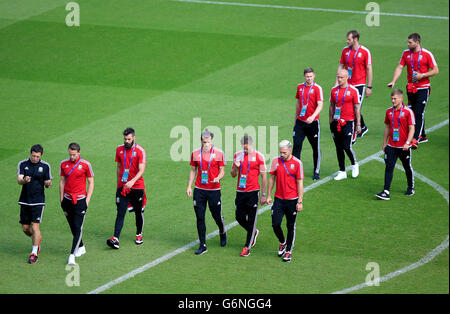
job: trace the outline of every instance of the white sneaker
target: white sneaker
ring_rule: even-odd
[[[74,266],[78,264],[75,262],[75,256],[74,254],[70,254],[69,257],[68,261],[68,265],[72,265]]]
[[[342,180],[347,178],[347,173],[344,171],[339,171],[337,175],[334,178],[334,180],[338,180],[336,181]]]
[[[357,163],[354,164],[356,165],[352,165],[352,177],[354,178],[358,177],[359,173],[359,164]]]
[[[86,252],[86,250],[84,246],[80,247],[79,247],[75,253],[75,257],[79,257],[85,254]]]

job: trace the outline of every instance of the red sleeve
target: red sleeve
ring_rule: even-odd
[[[404,57],[405,55],[405,53],[402,53],[402,55],[399,63],[401,64],[399,65],[405,66],[406,65],[406,61]]]
[[[196,167],[197,167],[197,163],[194,159],[194,152],[191,153],[191,158],[190,165]]]
[[[84,162],[87,164],[88,168],[86,170],[86,175],[89,179],[89,177],[93,177],[94,175],[94,173],[90,162],[86,161]]]
[[[414,115],[412,111],[408,111],[409,114],[408,115],[407,120],[408,126],[415,125],[415,120],[413,115]]]
[[[61,161],[60,167],[60,171],[59,172],[60,176],[63,176],[64,175],[63,168],[63,164]]]
[[[341,54],[340,63],[341,64],[345,65],[345,49],[343,49]]]
[[[219,166],[220,167],[224,167],[226,163],[224,154],[221,152],[217,154],[216,155],[216,161],[218,162]]]
[[[388,125],[390,124],[390,120],[388,114],[389,110],[387,110],[385,114],[385,118],[384,122],[387,126]]]
[[[299,92],[299,87],[297,86],[296,96],[294,96],[298,99],[300,99]]]
[[[144,164],[148,163],[145,161],[147,161],[146,156],[146,152],[142,147],[142,150],[139,150],[138,159],[139,164],[143,163]]]
[[[277,168],[278,164],[278,158],[274,158],[272,161],[271,165],[270,174],[272,175],[276,175]]]
[[[329,99],[330,103],[331,103],[335,104],[335,100],[334,96],[335,92],[334,94],[333,90],[332,88],[330,96],[330,101]]]
[[[316,95],[316,101],[323,101],[323,91],[321,87],[319,86],[317,86],[315,87],[317,92]]]
[[[117,147],[116,150],[115,162],[119,162],[120,161],[119,154],[119,147]]]
[[[267,171],[264,157],[261,153],[261,155],[258,154],[257,156],[257,160],[259,167],[260,172],[265,172]]]

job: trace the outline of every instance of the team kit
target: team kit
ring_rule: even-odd
[[[236,179],[235,219],[245,231],[245,243],[239,256],[248,257],[255,244],[260,232],[257,228],[257,207],[266,204],[271,206],[273,231],[280,244],[274,252],[285,262],[290,262],[295,244],[297,214],[303,210],[303,184],[304,174],[301,154],[303,142],[306,137],[313,151],[313,180],[319,180],[321,156],[319,115],[323,108],[324,97],[322,88],[315,80],[315,71],[310,67],[306,67],[303,74],[305,81],[296,87],[296,105],[292,141],[284,140],[279,143],[279,156],[273,158],[268,170],[264,155],[257,151],[252,136],[244,135],[240,140],[242,150],[234,154],[230,175]],[[432,53],[421,46],[420,34],[414,33],[408,36],[408,48],[403,51],[399,62],[387,87],[391,89],[391,105],[385,112],[383,140],[382,144],[385,162],[384,188],[374,196],[382,200],[390,200],[390,188],[397,159],[402,162],[407,180],[406,196],[414,196],[414,172],[411,162],[412,151],[428,141],[425,132],[425,108],[430,96],[431,87],[429,78],[439,73],[437,64]],[[359,167],[353,146],[358,138],[362,138],[369,130],[361,113],[363,101],[372,94],[372,57],[369,49],[359,43],[360,34],[354,30],[347,32],[347,44],[342,51],[337,71],[335,85],[330,92],[328,116],[331,134],[335,145],[339,170],[333,179],[339,181],[347,178],[345,163],[347,155],[351,165],[351,174],[354,179],[359,176]],[[223,151],[213,145],[214,134],[205,128],[201,134],[201,147],[191,152],[190,167],[186,195],[193,200],[199,243],[195,255],[202,255],[208,251],[206,243],[206,212],[208,208],[219,230],[220,246],[227,246],[227,230],[222,212],[221,181],[225,176],[226,163]],[[117,214],[112,237],[106,240],[106,245],[115,250],[120,248],[119,240],[127,212],[134,212],[136,224],[136,245],[143,244],[144,211],[147,201],[143,176],[147,161],[145,149],[136,143],[135,129],[128,127],[123,132],[123,144],[116,148],[117,180],[116,200]],[[59,200],[73,237],[68,260],[68,265],[76,265],[76,258],[87,253],[82,238],[83,225],[94,189],[94,172],[90,162],[82,158],[80,145],[74,142],[68,145],[68,158],[60,162]],[[38,144],[30,148],[30,157],[17,163],[17,181],[22,188],[18,203],[20,207],[20,222],[23,232],[32,240],[32,250],[27,262],[34,265],[38,260],[42,238],[40,228],[45,206],[45,188],[51,188],[53,179],[50,165],[42,159],[43,147]],[[407,72],[406,96],[401,89],[393,89],[406,65]],[[286,234],[282,228],[282,219],[286,217]]]

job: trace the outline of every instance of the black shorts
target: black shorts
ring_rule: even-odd
[[[19,222],[23,225],[29,225],[32,223],[41,223],[44,210],[44,206],[42,205],[37,205],[33,206],[23,205],[21,203],[20,214],[20,220]]]

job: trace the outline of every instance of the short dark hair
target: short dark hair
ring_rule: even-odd
[[[246,144],[250,145],[253,144],[253,138],[249,135],[245,134],[241,139],[240,143],[242,144],[240,145],[246,145]]]
[[[421,42],[421,38],[419,34],[417,33],[412,33],[414,34],[410,34],[408,37],[408,39],[412,39],[416,42],[420,42],[419,43]]]
[[[71,150],[75,150],[79,152],[80,152],[80,145],[78,143],[74,142],[73,142],[69,144],[68,149]]]
[[[348,32],[347,35],[347,36],[351,34],[352,36],[352,38],[357,38],[359,42],[360,35],[358,31],[356,30],[352,30]]]
[[[130,134],[133,134],[131,135],[135,136],[135,130],[133,128],[129,127],[128,127],[123,131],[123,135],[126,136]]]
[[[314,72],[313,68],[309,67],[308,67],[304,69],[304,75],[308,73],[314,73]]]
[[[30,150],[30,155],[33,152],[37,153],[41,153],[42,156],[43,152],[43,147],[39,144],[35,144],[37,145],[33,145]]]
[[[403,91],[400,89],[396,89],[392,91],[391,96],[398,95],[403,96]]]

